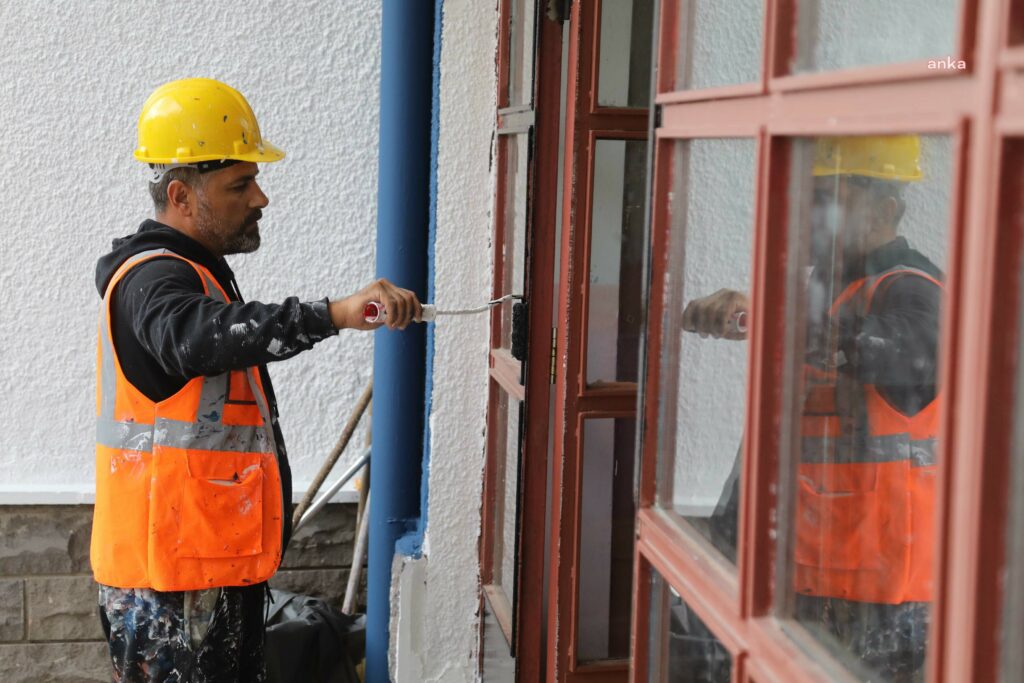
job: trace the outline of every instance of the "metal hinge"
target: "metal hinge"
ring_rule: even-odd
[[[662,107],[659,103],[654,106],[654,126],[656,129],[661,127],[662,123]]]
[[[546,7],[546,15],[549,20],[559,22],[568,21],[570,16],[572,0],[547,0]]]
[[[551,335],[550,356],[549,383],[554,385],[556,378],[556,361],[557,339],[557,328],[553,326]]]

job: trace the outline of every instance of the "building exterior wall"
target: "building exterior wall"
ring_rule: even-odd
[[[273,302],[295,295],[305,300],[344,296],[373,278],[376,210],[380,32],[380,6],[376,0],[229,2],[11,1],[0,4],[0,147],[0,201],[10,208],[0,216],[0,277],[5,303],[0,309],[0,565],[0,681],[109,681],[88,558],[94,461],[96,311],[95,262],[114,238],[131,233],[153,212],[140,164],[133,159],[138,114],[149,92],[170,79],[199,76],[221,79],[239,89],[252,103],[266,137],[289,153],[283,162],[261,167],[260,183],[271,201],[262,224],[263,247],[256,254],[229,258],[246,299]],[[287,362],[271,365],[299,499],[333,445],[370,375],[372,334],[344,333]],[[340,607],[352,554],[355,505],[333,505],[296,535],[274,587],[328,598]],[[345,459],[354,457],[366,436],[361,428]]]
[[[93,2],[12,0],[0,6],[1,74],[0,89],[0,199],[8,208],[0,218],[0,280],[6,305],[0,307],[0,412],[6,429],[0,434],[0,502],[89,502],[93,484],[94,377],[97,295],[94,283],[94,263],[116,237],[131,233],[152,211],[140,164],[133,159],[136,119],[149,92],[168,80],[193,76],[215,77],[236,86],[251,101],[266,137],[289,153],[284,161],[262,167],[260,181],[271,201],[262,223],[263,245],[257,254],[229,258],[247,300],[278,301],[293,295],[306,299],[341,296],[360,288],[373,277],[379,90],[380,6],[375,0],[237,2]],[[370,376],[372,335],[347,332],[290,361],[271,366],[298,491],[311,480]]]
[[[0,680],[9,683],[69,683],[110,681],[110,663],[97,612],[97,591],[88,562],[92,509],[90,505],[9,505],[0,507]],[[295,534],[281,570],[270,581],[271,588],[321,597],[340,609],[352,562],[356,504],[331,504]],[[357,604],[365,604],[365,573]]]
[[[403,682],[457,682],[477,680],[479,623],[479,574],[478,553],[487,384],[489,317],[482,315],[445,318],[436,323],[430,422],[429,512],[422,558],[398,560],[393,588],[391,631],[394,679]],[[435,302],[444,309],[476,307],[490,297],[494,170],[491,165],[495,125],[497,3],[474,0],[444,0],[442,22],[435,259]]]

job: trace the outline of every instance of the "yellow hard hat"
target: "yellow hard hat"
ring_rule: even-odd
[[[887,180],[910,182],[920,180],[923,176],[919,163],[920,151],[920,140],[918,135],[896,135],[892,136],[863,136],[819,137],[816,143],[816,151],[813,172],[813,176],[854,175]]]
[[[243,96],[230,86],[212,79],[193,78],[174,81],[157,88],[144,104],[138,123],[138,147],[133,154],[138,161],[154,164],[184,164],[227,159],[259,163],[278,161],[285,156],[284,152],[263,139],[253,111]]]

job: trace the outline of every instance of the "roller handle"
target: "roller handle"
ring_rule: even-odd
[[[738,311],[730,318],[728,323],[731,333],[747,334],[748,330],[748,315],[746,311]]]
[[[370,301],[366,305],[363,312],[364,320],[368,323],[384,323],[387,319],[387,314],[384,305],[379,302]],[[426,322],[433,321],[436,317],[436,307],[432,304],[422,304],[420,322]]]

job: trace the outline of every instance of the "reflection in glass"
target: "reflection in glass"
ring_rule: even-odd
[[[528,194],[530,138],[528,133],[502,136],[501,141],[506,147],[506,188],[504,225],[506,234],[503,246],[503,278],[501,295],[512,294],[523,294],[525,273],[525,247],[527,236],[527,198]],[[511,348],[512,309],[513,301],[501,303],[501,348]]]
[[[791,563],[786,584],[792,592],[782,609],[828,647],[857,675],[874,680],[915,681],[924,673],[930,602],[933,598],[937,450],[941,397],[938,374],[940,325],[944,274],[936,264],[944,261],[952,152],[948,139],[897,135],[821,138],[794,143],[791,232],[787,383],[792,408],[782,481],[791,488],[781,497],[789,506],[785,553]]]
[[[944,65],[956,48],[956,40],[958,0],[855,0],[798,0],[797,6],[798,40],[793,72],[815,72],[931,59]]]
[[[729,3],[718,0],[683,0],[679,10],[675,90],[697,89],[756,82],[760,80],[762,56],[763,17],[765,3],[761,0],[733,0]]]
[[[579,597],[577,657],[582,661],[629,657],[633,553],[634,513],[633,488],[635,418],[585,419],[583,431],[582,480],[580,511],[580,558],[577,590]]]
[[[744,293],[749,290],[754,225],[755,143],[752,139],[701,139],[677,143],[675,150],[668,267],[665,286],[667,296],[661,368],[658,496],[660,505],[683,516],[733,563],[735,559],[739,495],[739,454],[743,433],[748,351],[745,333],[711,329],[713,320],[690,321],[697,311],[715,311],[722,306],[723,317],[745,316],[748,307]]]
[[[648,107],[650,102],[651,53],[652,41],[654,0],[602,0],[600,7],[600,49],[598,77],[599,105],[607,107]]]
[[[595,149],[590,255],[586,373],[588,385],[603,381],[637,381],[641,310],[643,227],[644,222],[647,141],[643,140],[614,140],[598,139]]]
[[[650,639],[648,657],[649,683],[729,683],[731,679],[732,660],[729,652],[698,616],[664,580],[656,570],[651,569],[651,590]]]
[[[495,486],[493,540],[493,554],[491,559],[492,583],[502,587],[510,603],[514,605],[518,486],[520,412],[521,402],[512,400],[506,392],[498,389],[496,428],[500,437],[495,443],[494,458]]]

